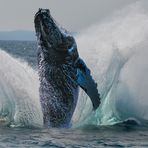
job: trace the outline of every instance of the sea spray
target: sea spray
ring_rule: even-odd
[[[39,101],[39,95],[38,90],[39,86],[38,77],[37,73],[29,66],[24,62],[20,62],[19,60],[14,58],[5,52],[1,50],[0,51],[0,61],[1,59],[0,66],[0,99],[1,103],[0,110],[1,119],[4,118],[8,120],[7,122],[13,123],[16,126],[42,126],[42,114]]]
[[[81,91],[78,104],[73,118],[73,122],[79,125],[89,124],[102,125],[108,125],[123,121],[131,117],[139,119],[147,119],[148,115],[147,116],[148,108],[147,110],[148,102],[147,98],[148,94],[147,90],[148,86],[147,70],[148,64],[147,60],[148,50],[147,38],[148,36],[148,11],[144,7],[145,2],[141,1],[131,5],[117,12],[111,17],[105,20],[104,22],[96,24],[84,31],[77,37],[78,47],[81,55],[85,60],[88,65],[91,69],[93,75],[98,83],[98,89],[101,94],[102,98],[102,103],[100,107],[96,112],[92,112],[91,103],[86,95]]]

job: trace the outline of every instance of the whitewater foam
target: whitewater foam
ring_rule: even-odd
[[[0,51],[0,61],[1,59],[0,66],[0,103],[1,101],[0,110],[0,114],[1,118],[7,118],[7,122],[15,124],[17,126],[42,126],[42,114],[39,101],[39,95],[38,91],[39,85],[37,72],[36,74],[33,70],[33,69],[28,66],[25,62],[21,62],[17,59],[14,58],[5,52],[1,50]]]

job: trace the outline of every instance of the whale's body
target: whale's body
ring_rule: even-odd
[[[45,9],[40,9],[35,16],[35,26],[38,43],[38,66],[40,85],[40,90],[39,88],[41,107],[42,105],[43,118],[45,127],[69,127],[71,119],[77,103],[79,87],[80,85],[89,96],[91,98],[94,109],[95,109],[99,106],[100,102],[99,94],[97,90],[97,86],[90,74],[90,71],[85,64],[79,57],[75,40],[68,32],[64,30],[59,27],[51,16],[49,10]],[[88,84],[90,81],[91,85],[91,91],[89,91]]]

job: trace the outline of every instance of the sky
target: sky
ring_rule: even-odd
[[[119,9],[127,5],[136,1],[138,0],[0,0],[0,31],[24,30],[29,30],[34,31],[34,22],[33,24],[34,14],[37,12],[38,8],[46,8],[50,9],[51,13],[51,14],[62,26],[71,31],[76,32],[88,27],[89,26],[101,20],[109,15],[115,10]]]

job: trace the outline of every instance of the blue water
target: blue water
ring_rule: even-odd
[[[37,43],[34,41],[0,41],[0,48],[4,50],[8,53],[9,53],[15,57],[18,58],[22,59],[28,62],[30,66],[31,65],[33,67],[37,67]]]
[[[148,147],[148,133],[147,128],[137,127],[118,126],[112,127],[90,127],[90,125],[88,129],[88,127],[81,129],[36,129],[14,128],[9,128],[3,127],[5,128],[0,127],[0,147],[45,147],[58,148],[62,148],[67,147],[72,148],[89,147],[96,148],[101,147],[99,148],[106,147]]]

